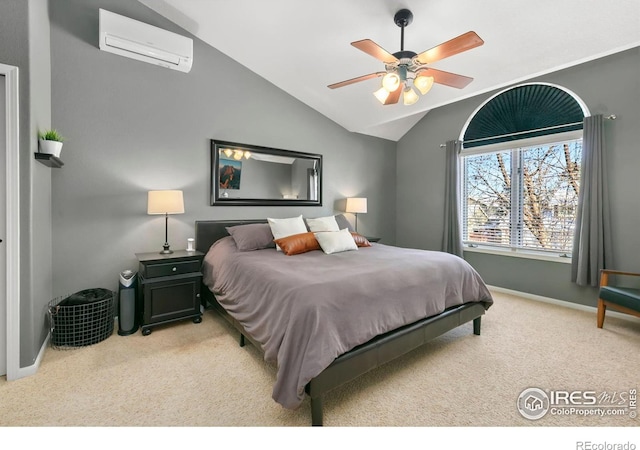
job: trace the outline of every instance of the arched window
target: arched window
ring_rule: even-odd
[[[469,247],[491,247],[514,251],[550,252],[557,255],[567,256],[572,252],[573,236],[579,189],[582,148],[582,132],[583,120],[589,113],[583,102],[574,94],[563,88],[549,84],[531,83],[509,88],[490,98],[471,115],[461,133],[462,147],[462,194],[461,209],[463,241]]]

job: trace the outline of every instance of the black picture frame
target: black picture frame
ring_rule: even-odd
[[[210,206],[322,206],[322,155],[255,145],[232,142],[223,140],[210,139],[211,160],[210,201]],[[308,179],[309,183],[305,198],[266,198],[261,198],[255,194],[247,198],[239,197],[240,190],[229,190],[221,189],[221,184],[220,160],[231,159],[231,156],[220,157],[223,151],[232,152],[248,152],[252,154],[308,160],[313,169],[309,169]],[[242,181],[245,187],[250,181],[243,172]],[[233,195],[229,196],[230,191]]]

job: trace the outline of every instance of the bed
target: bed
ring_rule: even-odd
[[[376,243],[367,248],[329,255],[317,250],[289,257],[271,248],[251,252],[239,251],[226,227],[263,223],[267,220],[243,220],[239,221],[196,221],[196,249],[204,252],[202,301],[205,308],[215,309],[240,332],[240,346],[247,340],[261,350],[266,361],[276,364],[277,372],[272,397],[285,408],[296,409],[308,395],[311,403],[311,425],[323,425],[322,397],[333,389],[422,345],[428,341],[461,325],[473,322],[473,334],[480,335],[481,318],[493,302],[490,292],[476,271],[462,259],[446,253],[402,248]]]

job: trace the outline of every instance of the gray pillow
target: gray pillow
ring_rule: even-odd
[[[275,248],[274,238],[268,223],[257,223],[255,224],[247,224],[230,227],[226,227],[227,232],[231,235],[234,240],[239,251],[250,251],[268,248]]]
[[[355,231],[353,227],[352,227],[350,223],[343,214],[337,214],[339,215],[335,215],[335,218],[337,223],[339,227],[339,229],[343,229],[346,228],[350,231]]]

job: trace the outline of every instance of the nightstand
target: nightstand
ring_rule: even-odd
[[[201,269],[204,253],[197,251],[176,250],[171,254],[162,254],[158,252],[146,253],[135,253],[139,263],[139,277],[138,302],[142,334],[146,336],[151,333],[151,327],[179,320],[190,318],[196,323],[201,323],[202,315],[200,308]]]
[[[374,243],[378,242],[382,239],[379,237],[374,237],[366,236],[366,238],[369,242]]]

